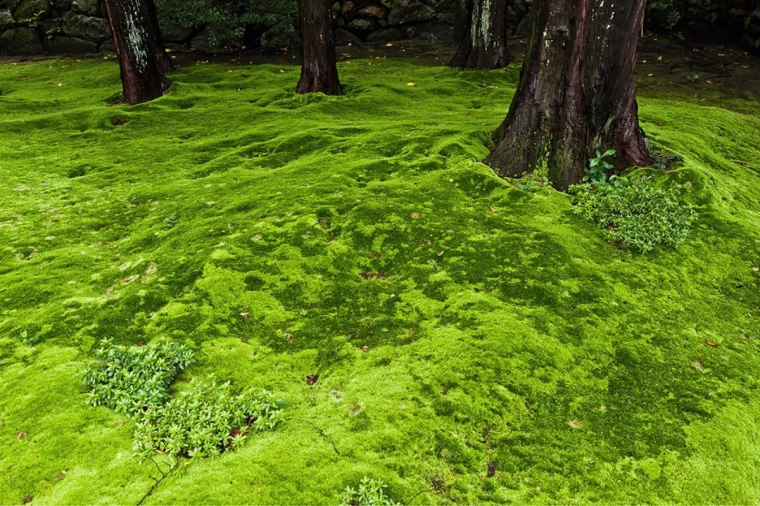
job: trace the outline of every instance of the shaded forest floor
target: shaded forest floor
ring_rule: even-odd
[[[367,476],[387,481],[392,498],[405,503],[606,502],[759,503],[760,425],[760,105],[753,89],[680,76],[676,67],[660,83],[656,50],[652,70],[642,67],[640,100],[642,124],[656,148],[681,154],[685,162],[672,172],[652,174],[660,183],[683,186],[700,217],[685,245],[641,255],[608,245],[596,227],[573,214],[569,197],[535,181],[502,181],[478,161],[488,153],[490,134],[504,117],[518,77],[517,67],[495,72],[460,72],[435,65],[435,54],[406,59],[380,54],[345,57],[340,66],[346,97],[295,96],[299,67],[282,63],[182,61],[169,95],[142,106],[109,105],[121,90],[114,61],[62,59],[0,66],[0,503],[136,503],[152,488],[157,468],[132,456],[132,422],[108,409],[87,407],[81,373],[101,339],[136,345],[163,336],[192,345],[199,359],[179,381],[212,374],[237,386],[267,388],[287,403],[283,425],[214,460],[196,460],[164,480],[145,503],[335,504],[340,490]]]

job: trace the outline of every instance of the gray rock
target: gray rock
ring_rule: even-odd
[[[91,41],[101,41],[111,37],[110,28],[106,20],[101,18],[79,14],[69,11],[64,14],[63,19],[63,31],[68,35]]]
[[[77,12],[95,16],[101,16],[101,4],[100,0],[73,0],[71,7],[75,12]]]
[[[452,42],[454,39],[453,26],[445,24],[435,23],[430,22],[419,26],[418,29],[419,31],[417,36],[426,40]]]
[[[429,6],[424,4],[418,0],[394,0],[388,19],[389,25],[399,25],[415,23],[427,21],[435,17],[435,10]]]
[[[436,18],[439,23],[443,24],[447,24],[453,26],[456,21],[456,15],[452,12],[438,12]]]
[[[372,31],[376,29],[378,25],[376,20],[372,19],[360,18],[355,18],[348,24],[347,28],[354,32],[363,33],[367,33]]]
[[[39,14],[46,14],[51,10],[51,5],[48,0],[23,0],[21,4],[14,10],[14,16],[20,20],[32,18]]]
[[[11,13],[8,9],[0,10],[0,28],[3,28],[11,26],[15,23],[15,21]]]
[[[0,37],[0,55],[30,55],[39,54],[44,52],[44,48],[35,30],[27,27],[18,27],[5,31]]]
[[[335,41],[336,45],[349,45],[347,44],[361,45],[362,43],[360,38],[354,34],[342,28],[335,29]]]
[[[401,40],[404,40],[408,38],[399,28],[385,28],[373,32],[367,36],[367,42],[389,42]]]
[[[385,7],[378,5],[371,4],[363,7],[358,11],[358,15],[371,18],[381,19],[385,19],[388,15],[388,11]]]
[[[99,49],[98,47],[99,52],[104,53],[114,53],[116,52],[115,47],[113,44],[112,40],[109,39],[100,44]]]
[[[51,54],[83,54],[98,53],[98,47],[96,43],[75,37],[55,36],[47,42],[46,47]]]

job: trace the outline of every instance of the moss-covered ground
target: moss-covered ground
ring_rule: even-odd
[[[121,89],[113,60],[60,60],[0,65],[0,503],[81,504],[139,502],[159,475],[154,465],[132,457],[133,422],[108,409],[87,407],[81,375],[101,339],[136,345],[163,336],[193,345],[199,361],[179,381],[213,374],[240,387],[265,387],[287,402],[286,421],[275,430],[252,437],[240,451],[193,462],[161,482],[144,503],[335,504],[337,492],[367,476],[387,481],[391,497],[405,503],[760,503],[760,107],[757,100],[641,90],[641,123],[657,147],[681,154],[685,160],[676,170],[653,177],[684,187],[700,218],[680,249],[641,255],[608,245],[596,227],[573,214],[569,197],[537,182],[503,182],[478,161],[487,154],[491,131],[503,120],[519,71],[463,72],[412,60],[363,58],[340,64],[346,97],[295,96],[298,67],[282,65],[200,64],[180,67],[169,95],[142,106],[108,105]]]

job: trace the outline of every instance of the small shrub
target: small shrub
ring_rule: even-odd
[[[384,490],[387,486],[384,482],[374,479],[368,477],[364,477],[357,488],[347,487],[340,495],[340,506],[401,506],[401,503],[397,503],[386,496]]]
[[[607,177],[606,172],[613,169],[615,167],[604,159],[615,155],[616,151],[614,150],[608,150],[602,154],[600,151],[596,151],[596,157],[589,159],[589,166],[586,170],[584,175],[583,182],[594,185],[599,185],[607,182]]]
[[[598,224],[604,230],[610,240],[643,252],[649,252],[657,246],[676,246],[684,241],[695,218],[695,211],[682,201],[675,189],[663,188],[654,185],[649,178],[619,178],[612,184],[608,183],[595,186],[581,185],[573,187],[570,192],[574,194],[575,213]]]
[[[264,391],[258,394],[247,392],[235,395],[229,383],[220,384],[210,381],[198,381],[188,390],[177,395],[164,405],[153,406],[137,422],[135,441],[135,449],[138,454],[149,456],[156,452],[167,454],[173,457],[214,457],[229,449],[237,448],[251,432],[272,429],[281,419],[281,408],[272,394]]]
[[[90,389],[88,403],[93,406],[106,406],[126,415],[135,416],[153,407],[161,405],[169,400],[169,387],[177,374],[193,362],[192,352],[187,346],[177,343],[161,341],[141,347],[128,347],[120,345],[113,345],[106,339],[96,353],[97,362],[85,372],[84,382]]]

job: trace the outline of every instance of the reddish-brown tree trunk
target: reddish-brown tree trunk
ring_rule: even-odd
[[[581,181],[590,156],[597,149],[614,149],[616,168],[646,165],[651,162],[639,124],[634,79],[637,40],[643,23],[645,0],[620,0],[599,2],[594,0],[534,0],[531,33],[518,88],[506,119],[494,135],[495,147],[486,161],[503,176],[518,177],[524,173],[545,167],[554,186],[562,190]]]
[[[158,44],[156,32],[157,26],[153,23],[148,5],[145,0],[105,0],[105,6],[120,66],[124,100],[128,103],[133,104],[149,101],[162,96],[170,81],[165,76],[156,57]]]
[[[297,93],[321,92],[330,95],[340,95],[342,90],[338,75],[331,8],[331,0],[299,0],[299,12],[302,49],[302,72],[297,88]]]
[[[460,68],[489,70],[506,67],[512,61],[507,42],[507,0],[469,0],[465,3],[464,20],[464,25],[458,50],[449,65]]]

